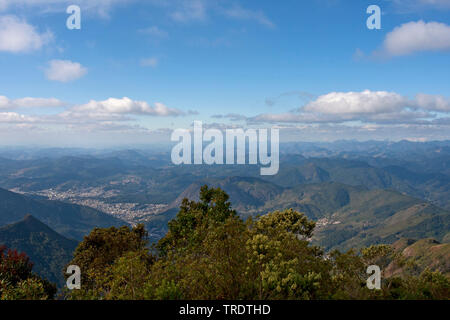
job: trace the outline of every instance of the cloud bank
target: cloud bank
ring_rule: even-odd
[[[156,102],[152,107],[146,102],[133,100],[127,97],[122,98],[111,98],[101,101],[92,100],[85,104],[76,106],[67,111],[62,115],[69,117],[73,117],[107,119],[117,119],[117,116],[130,115],[134,115],[164,117],[186,115],[183,111],[176,109],[167,107],[166,105]]]
[[[78,132],[82,133],[91,132],[124,132],[138,134],[144,134],[156,131],[139,124],[138,120],[144,117],[168,117],[189,116],[197,113],[194,111],[185,112],[179,109],[170,108],[163,104],[156,102],[152,106],[144,101],[133,100],[127,97],[121,98],[110,98],[100,101],[92,100],[87,103],[78,105],[71,105],[55,98],[41,98],[29,97],[13,99],[0,95],[0,130],[19,133],[21,129],[27,132],[31,130],[42,132],[47,132],[59,130],[62,135]],[[58,108],[53,112],[49,112],[49,108]],[[27,111],[24,115],[21,111]]]
[[[245,120],[249,123],[290,123],[323,124],[357,122],[369,124],[416,124],[427,125],[448,123],[445,119],[450,119],[450,99],[443,96],[419,93],[413,99],[394,92],[365,90],[361,92],[333,92],[322,95],[301,107],[289,112],[279,113],[265,113],[250,117],[245,117],[234,114],[222,116],[216,114],[215,118],[227,118],[233,121]]]
[[[47,108],[62,107],[66,105],[63,101],[55,98],[38,98],[28,97],[12,100],[5,96],[0,96],[0,109],[8,109],[8,110],[20,108]]]

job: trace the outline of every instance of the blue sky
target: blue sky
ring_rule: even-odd
[[[140,143],[168,140],[172,129],[189,127],[195,119],[215,127],[279,127],[285,140],[384,139],[432,140],[449,138],[450,90],[450,0],[345,1],[341,0],[282,1],[264,0],[233,1],[221,0],[152,0],[144,1],[122,0],[0,0],[0,144],[102,145]],[[75,3],[81,7],[81,30],[68,30],[66,7]],[[381,30],[369,30],[366,25],[368,6],[373,4],[382,8]]]

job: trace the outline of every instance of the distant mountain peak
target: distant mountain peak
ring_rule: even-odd
[[[19,221],[6,226],[0,227],[0,231],[19,232],[25,232],[29,233],[38,232],[44,232],[54,237],[57,236],[57,237],[62,236],[48,226],[44,223],[30,214],[26,214],[23,219]]]
[[[24,222],[40,222],[39,220],[34,217],[30,214],[26,214],[23,219]]]
[[[27,254],[34,265],[34,271],[53,282],[55,282],[62,286],[64,282],[64,278],[62,272],[64,266],[71,260],[73,252],[78,244],[77,241],[69,239],[61,235],[30,214],[28,214],[20,221],[0,228],[0,243],[9,248],[16,249]]]
[[[18,222],[28,226],[44,227],[45,229],[49,229],[54,232],[52,229],[51,229],[45,224],[38,219],[34,217],[34,216],[30,214],[26,214],[22,220]]]

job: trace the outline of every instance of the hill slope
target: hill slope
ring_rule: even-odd
[[[428,268],[433,271],[437,270],[445,274],[450,275],[450,243],[441,243],[431,238],[416,240],[403,238],[394,243],[393,247],[396,252],[401,252],[404,257],[409,258],[413,258],[419,273],[425,269]],[[401,273],[402,269],[397,266],[392,262],[387,269],[387,276],[397,275]]]
[[[10,248],[16,249],[21,252],[25,252],[30,258],[34,265],[33,271],[52,282],[57,283],[60,287],[64,284],[63,269],[68,262],[72,259],[72,255],[78,243],[77,241],[66,238],[57,233],[31,215],[27,215],[22,221],[0,228],[0,245],[4,245]]]
[[[166,230],[167,222],[177,214],[179,204],[184,197],[193,200],[198,200],[199,189],[203,184],[224,189],[230,196],[230,200],[234,208],[244,218],[277,210],[291,208],[304,213],[311,219],[317,221],[317,226],[313,240],[328,250],[335,248],[345,249],[379,243],[392,243],[403,237],[425,238],[433,237],[441,241],[446,237],[450,228],[450,212],[418,199],[390,190],[369,189],[361,186],[352,186],[331,182],[312,184],[305,184],[290,188],[284,188],[257,178],[248,178],[234,177],[221,180],[206,180],[190,185],[166,211],[154,216],[147,226],[154,236],[163,235]]]
[[[24,218],[29,213],[59,233],[67,237],[80,240],[95,227],[106,227],[127,225],[127,223],[100,211],[88,207],[56,201],[44,200],[37,200],[15,193],[0,188],[0,227],[9,224],[16,222]]]
[[[336,182],[353,186],[364,186],[370,189],[393,189],[406,194],[426,200],[446,209],[450,209],[450,176],[442,172],[429,172],[415,171],[408,169],[405,163],[395,165],[384,163],[380,163],[378,167],[370,165],[366,162],[362,161],[343,159],[313,158],[309,159],[301,160],[297,163],[287,163],[283,166],[281,166],[278,175],[263,178],[266,180],[272,182],[284,187],[294,187],[301,184],[325,182]],[[372,162],[376,161],[371,159]]]

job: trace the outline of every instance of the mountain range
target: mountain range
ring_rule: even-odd
[[[279,174],[272,176],[260,176],[259,166],[237,165],[210,166],[206,165],[172,165],[169,152],[162,147],[156,151],[148,149],[136,150],[38,149],[0,149],[0,241],[21,248],[36,260],[36,268],[59,283],[60,269],[74,245],[94,228],[129,225],[115,215],[119,209],[130,214],[127,220],[131,223],[145,222],[152,241],[156,241],[166,233],[168,221],[175,217],[183,198],[198,200],[200,187],[206,184],[212,187],[220,187],[229,194],[232,207],[244,218],[290,208],[303,212],[317,224],[312,241],[327,250],[357,248],[379,243],[388,243],[423,257],[424,261],[448,261],[447,251],[450,240],[450,141],[420,143],[407,141],[394,142],[376,141],[363,142],[351,141],[339,141],[332,143],[290,143],[281,145]],[[46,253],[58,262],[50,267],[44,267],[52,262],[39,257]],[[47,247],[53,240],[57,245]]]
[[[0,187],[10,190],[19,190],[26,193],[36,193],[49,190],[60,192],[100,189],[105,193],[111,193],[105,200],[111,203],[122,202],[169,204],[194,182],[204,179],[224,179],[230,177],[249,177],[260,178],[259,166],[237,165],[210,166],[206,165],[186,166],[175,166],[171,163],[170,152],[152,151],[147,149],[137,150],[109,150],[101,151],[70,149],[28,150],[0,150]],[[441,141],[422,143],[405,141],[395,142],[371,141],[364,142],[350,141],[338,141],[331,143],[283,143],[280,148],[280,171],[276,176],[262,177],[268,181],[284,187],[292,187],[302,184],[326,182],[336,182],[356,186],[360,185],[373,189],[392,189],[427,201],[446,209],[450,209],[450,141]]]
[[[360,247],[378,243],[392,243],[403,237],[421,238],[432,237],[444,241],[450,241],[450,211],[438,207],[430,203],[392,190],[372,189],[362,186],[351,186],[333,182],[328,182],[300,185],[293,187],[282,187],[261,179],[245,177],[232,177],[224,179],[203,180],[192,184],[171,203],[165,211],[152,217],[147,226],[155,238],[165,233],[167,222],[175,216],[182,199],[198,200],[199,188],[205,184],[215,187],[219,187],[229,194],[232,205],[242,217],[261,215],[272,211],[290,208],[303,212],[311,219],[317,221],[317,226],[313,240],[328,250],[333,249],[348,249],[352,247]]]

